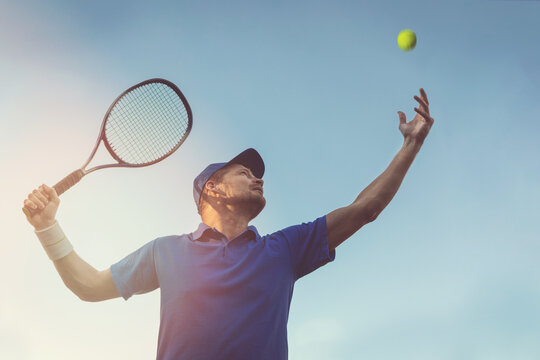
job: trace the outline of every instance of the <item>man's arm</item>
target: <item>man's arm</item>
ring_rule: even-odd
[[[116,298],[121,296],[117,289],[111,276],[110,269],[99,271],[80,258],[76,252],[73,251],[66,256],[58,260],[54,261],[54,265],[66,286],[83,301],[96,302]]]
[[[346,207],[340,208],[330,213],[326,216],[330,250],[334,249],[366,224],[375,220],[382,211],[390,202],[399,188],[406,173],[413,161],[420,147],[413,143],[405,143],[386,170],[361,192],[353,203]]]
[[[60,201],[54,189],[43,184],[42,186],[32,192],[24,202],[25,207],[35,210],[31,213],[23,209],[28,221],[35,228],[35,232],[55,266],[64,283],[76,296],[85,301],[99,301],[114,298],[120,296],[110,274],[110,269],[103,271],[98,271],[78,256],[58,224],[55,217]]]
[[[367,223],[374,221],[393,198],[400,186],[409,168],[421,147],[434,121],[429,114],[427,97],[423,89],[420,90],[422,98],[414,97],[421,104],[420,109],[415,108],[417,115],[408,124],[404,113],[398,112],[400,120],[399,128],[404,136],[404,144],[387,169],[366,188],[361,192],[353,203],[346,207],[341,208],[329,213],[326,217],[329,242],[329,249],[333,250]]]

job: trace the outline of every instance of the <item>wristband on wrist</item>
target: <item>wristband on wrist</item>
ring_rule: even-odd
[[[34,230],[47,254],[52,261],[54,261],[66,256],[72,251],[73,251],[73,247],[65,235],[57,221],[56,220],[54,224],[44,229],[38,230]]]

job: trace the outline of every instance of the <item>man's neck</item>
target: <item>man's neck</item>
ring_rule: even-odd
[[[236,214],[230,213],[224,214],[220,214],[214,211],[210,211],[203,214],[202,219],[205,224],[210,227],[213,227],[226,236],[229,241],[242,233],[247,230],[250,219],[246,217],[240,216]]]

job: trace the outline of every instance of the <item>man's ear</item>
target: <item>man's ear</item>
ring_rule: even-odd
[[[213,181],[207,181],[205,184],[205,188],[206,188],[208,192],[212,192],[212,193],[220,195],[224,195],[224,192],[220,190],[217,188],[217,184]]]
[[[215,192],[216,188],[216,184],[212,181],[207,181],[204,185],[208,193],[209,192]]]

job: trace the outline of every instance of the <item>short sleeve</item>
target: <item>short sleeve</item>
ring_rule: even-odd
[[[296,280],[310,273],[318,268],[335,259],[335,249],[329,252],[328,241],[328,237],[326,221],[326,216],[323,216],[310,223],[304,223],[286,228],[280,231],[281,235],[285,237],[290,251],[292,266],[293,266]]]
[[[154,254],[154,248],[157,240],[153,240],[111,266],[111,274],[114,282],[119,292],[126,301],[134,294],[143,294],[154,290],[159,287],[157,278]]]

